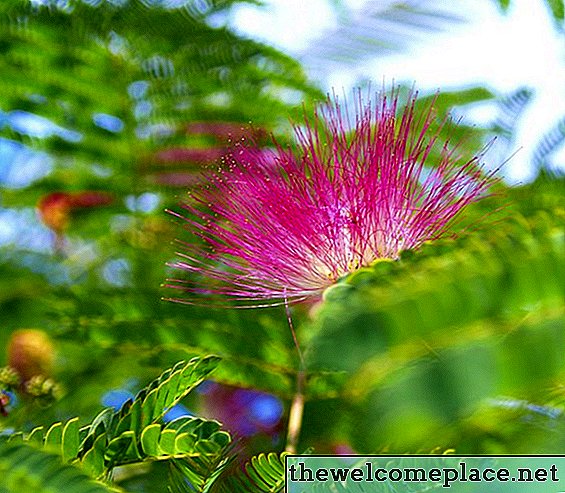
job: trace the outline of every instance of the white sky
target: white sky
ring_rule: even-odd
[[[531,153],[542,134],[551,129],[559,119],[565,116],[565,34],[556,32],[544,0],[512,0],[510,12],[502,16],[493,0],[458,0],[455,4],[471,22],[451,25],[448,31],[421,36],[417,45],[411,46],[410,51],[361,64],[354,70],[349,69],[332,73],[327,81],[322,81],[323,89],[344,88],[348,91],[363,77],[379,82],[383,80],[414,81],[419,89],[427,90],[459,88],[473,84],[483,84],[492,89],[507,93],[526,85],[535,90],[535,97],[523,116],[516,140],[516,148],[522,148],[505,170],[509,181],[526,181],[532,178]],[[267,0],[267,9],[248,6],[240,7],[233,18],[238,29],[255,37],[269,42],[299,58],[301,52],[326,29],[336,26],[338,21],[334,11],[327,0]],[[479,120],[489,115],[488,108],[478,108],[466,118]],[[362,12],[362,6],[367,0],[349,0],[345,2]],[[565,151],[556,156],[557,162],[565,160]]]

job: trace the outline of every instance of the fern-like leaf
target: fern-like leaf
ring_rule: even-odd
[[[105,493],[122,491],[115,488],[111,488],[101,483],[94,481],[82,472],[79,468],[63,464],[59,456],[26,444],[5,443],[0,445],[0,490],[4,493],[20,493],[24,492],[45,493],[59,492],[72,493]]]
[[[300,59],[307,66],[326,75],[331,68],[349,66],[354,67],[362,61],[405,49],[409,43],[425,33],[440,31],[453,24],[462,22],[464,18],[461,12],[451,8],[444,2],[397,1],[384,3],[374,0],[369,2],[358,11],[343,16],[338,26],[325,32],[305,50]]]
[[[562,147],[565,141],[565,118],[563,118],[551,129],[542,136],[533,153],[533,162],[539,170],[551,171],[551,158],[554,153]]]
[[[100,477],[116,466],[149,460],[172,460],[189,459],[195,463],[200,461],[213,471],[222,459],[231,441],[229,434],[221,430],[218,422],[191,417],[183,417],[164,425],[161,419],[165,413],[205,379],[218,363],[218,357],[211,356],[204,358],[195,358],[188,362],[181,361],[165,372],[140,392],[133,401],[126,402],[118,412],[108,407],[97,415],[91,424],[79,429],[77,417],[64,423],[55,423],[45,432],[43,427],[36,428],[24,439],[28,442],[43,445],[45,449],[58,453],[65,462],[80,463],[93,477]],[[14,434],[8,440],[14,442],[21,440],[22,435]]]
[[[565,371],[565,340],[563,336],[565,284],[565,210],[558,203],[565,181],[553,181],[551,188],[535,183],[540,200],[522,202],[520,198],[528,189],[509,191],[506,200],[514,200],[515,218],[502,221],[494,228],[471,234],[464,238],[427,245],[418,252],[406,252],[399,262],[381,262],[359,271],[327,291],[308,354],[310,368],[342,371],[349,375],[341,390],[344,402],[358,404],[356,419],[365,423],[361,429],[371,430],[370,421],[379,419],[379,430],[358,438],[362,443],[385,444],[390,440],[412,449],[425,444],[450,445],[449,437],[465,432],[465,417],[471,415],[490,399],[503,395],[523,399],[558,382]],[[437,434],[443,435],[445,440],[438,443]],[[367,421],[362,421],[361,414],[365,412]]]
[[[499,110],[499,114],[494,123],[493,130],[496,134],[501,136],[508,140],[512,140],[515,134],[517,124],[527,106],[531,101],[534,93],[531,89],[523,87],[500,99],[498,104]]]
[[[273,453],[261,454],[253,457],[242,466],[234,472],[232,471],[224,477],[220,476],[211,489],[210,493],[278,493],[284,491],[285,477],[285,459],[286,453],[279,454]]]

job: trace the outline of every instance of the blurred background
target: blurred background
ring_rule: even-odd
[[[556,127],[565,113],[565,102],[562,96],[565,72],[564,47],[558,2],[519,0],[508,2],[462,0],[455,3],[436,1],[406,2],[357,0],[330,2],[323,0],[308,2],[270,1],[268,9],[243,4],[236,8],[229,22],[236,31],[271,44],[290,54],[301,62],[308,75],[325,91],[350,92],[351,88],[371,83],[376,90],[384,80],[413,84],[422,91],[455,90],[476,86],[487,88],[500,96],[513,94],[520,90],[531,91],[531,97],[522,117],[513,130],[514,146],[511,151],[520,150],[505,169],[505,178],[512,183],[532,181],[537,173],[531,159],[539,159],[545,149],[539,140]],[[499,100],[491,99],[453,110],[454,115],[463,116],[465,123],[483,126],[491,125],[500,115]],[[550,160],[552,166],[563,166],[559,148],[553,150]],[[508,157],[506,148],[495,159]]]
[[[292,141],[291,124],[329,92],[350,95],[355,88],[379,90],[395,82],[405,91],[415,85],[424,103],[441,91],[436,104],[438,118],[450,111],[453,118],[449,133],[470,158],[496,137],[484,160],[487,168],[501,167],[503,200],[478,205],[470,217],[481,217],[510,203],[508,225],[461,242],[457,247],[443,244],[395,267],[377,268],[370,280],[355,278],[356,294],[344,302],[338,294],[315,321],[301,306],[292,309],[301,336],[312,349],[302,446],[322,453],[432,450],[457,447],[463,453],[561,451],[561,379],[563,372],[563,172],[565,164],[565,12],[562,0],[311,0],[6,0],[0,3],[0,335],[4,359],[1,428],[7,433],[78,416],[87,423],[104,405],[117,408],[159,373],[181,359],[213,353],[224,359],[212,378],[171,411],[166,420],[194,413],[219,420],[239,438],[244,455],[283,448],[298,362],[283,309],[238,310],[185,306],[161,300],[172,295],[160,286],[171,273],[166,264],[175,258],[175,237],[187,240],[181,224],[163,211],[173,209],[200,180],[203,167],[217,162],[233,142],[245,137],[258,147],[268,147],[271,133],[284,145]],[[429,356],[451,348],[446,357],[430,361]],[[524,427],[540,439],[525,441]],[[344,305],[358,308],[351,317],[343,311]]]

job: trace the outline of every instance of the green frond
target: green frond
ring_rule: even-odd
[[[464,333],[466,324],[489,320],[496,324],[521,320],[525,314],[539,310],[559,310],[563,284],[563,208],[553,208],[551,197],[558,198],[562,182],[555,192],[540,194],[549,203],[536,205],[531,202],[519,203],[519,196],[526,191],[508,191],[503,201],[514,202],[513,209],[524,208],[523,213],[498,219],[496,227],[465,234],[462,238],[425,245],[419,252],[403,252],[400,262],[379,262],[351,275],[342,282],[328,289],[325,295],[326,304],[320,314],[317,336],[310,341],[312,348],[310,356],[315,367],[319,366],[350,371],[363,362],[364,354],[358,351],[351,359],[344,357],[345,347],[332,345],[332,340],[347,341],[357,348],[366,347],[367,357],[403,342],[439,335],[445,330],[452,334],[455,327],[460,327]],[[354,344],[354,335],[358,330],[361,338],[374,337],[370,344]],[[340,327],[347,327],[348,337],[339,336]],[[464,303],[466,310],[459,310]]]
[[[565,5],[563,0],[546,0],[546,3],[550,10],[554,18],[558,25],[562,25],[562,24],[565,19]]]
[[[9,122],[13,111],[23,111],[46,119],[57,126],[38,139],[27,135],[25,129],[2,125],[0,137],[21,142],[34,149],[45,151],[57,159],[55,169],[51,175],[51,187],[65,190],[108,186],[108,178],[94,176],[91,171],[93,164],[110,168],[113,173],[113,191],[124,195],[131,192],[131,178],[153,185],[153,175],[169,171],[155,156],[158,151],[168,147],[199,145],[185,132],[189,122],[210,120],[245,125],[265,126],[270,130],[286,121],[290,108],[297,107],[305,100],[323,96],[307,79],[300,65],[290,57],[268,46],[235,34],[225,27],[211,27],[209,17],[237,2],[199,2],[207,8],[197,8],[189,1],[185,7],[170,8],[137,0],[121,3],[72,1],[64,8],[54,2],[49,6],[37,5],[25,0],[9,0],[0,5],[0,73],[1,110]],[[107,115],[119,119],[120,125],[113,129],[96,124],[96,115]]]
[[[496,135],[510,141],[513,139],[516,132],[517,125],[524,111],[532,100],[534,94],[532,89],[523,87],[503,97],[498,101],[499,115],[493,125],[493,130]]]
[[[456,240],[446,240],[425,246],[419,252],[405,252],[399,262],[382,262],[360,270],[326,292],[325,301],[309,344],[309,368],[342,371],[348,375],[341,389],[344,401],[352,403],[381,424],[371,437],[363,437],[362,443],[394,443],[400,446],[417,447],[420,439],[433,444],[435,433],[442,437],[437,445],[450,446],[457,441],[453,437],[467,429],[466,419],[496,396],[512,396],[517,399],[531,399],[539,389],[554,386],[565,374],[565,313],[563,306],[565,279],[565,210],[555,202],[563,193],[564,182],[553,181],[550,187],[538,183],[538,201],[522,201],[520,196],[528,194],[528,189],[509,191],[506,200],[513,202],[514,214],[497,222],[496,226]],[[363,424],[360,429],[370,429],[369,422],[356,415]]]
[[[533,152],[533,163],[536,165],[537,169],[544,170],[547,172],[552,172],[552,167],[551,158],[555,152],[562,148],[565,141],[565,119],[561,119],[547,132],[543,135]]]
[[[337,27],[326,30],[307,50],[302,56],[306,65],[326,74],[329,68],[353,66],[367,60],[405,49],[409,43],[425,33],[440,31],[453,24],[466,20],[461,12],[450,8],[443,2],[398,1],[385,3],[374,0],[365,4],[359,11],[343,15]]]
[[[126,402],[118,412],[106,407],[90,424],[79,429],[78,418],[74,418],[64,423],[55,423],[46,431],[41,427],[36,428],[24,439],[28,442],[43,446],[47,450],[58,453],[63,461],[82,465],[87,472],[96,478],[104,476],[115,467],[145,461],[181,461],[189,470],[192,463],[199,470],[205,466],[214,471],[223,458],[231,439],[230,435],[220,429],[220,424],[214,421],[191,417],[182,417],[166,424],[162,422],[163,415],[202,382],[218,364],[218,357],[209,356],[205,358],[195,358],[188,362],[181,361],[166,371],[138,394],[133,401]],[[21,439],[20,435],[12,435],[8,441],[13,442]]]
[[[63,492],[68,493],[107,493],[112,492],[117,493],[121,490],[93,480],[78,468],[74,466],[63,464],[59,456],[26,444],[5,443],[0,445],[0,490],[5,493],[20,493],[26,491],[37,493]]]
[[[211,488],[210,493],[278,493],[284,491],[285,471],[285,459],[286,453],[279,454],[273,453],[261,454],[253,457],[241,467],[234,471],[231,471],[223,477],[221,475]]]

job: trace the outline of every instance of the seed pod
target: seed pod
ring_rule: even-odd
[[[25,329],[16,331],[11,336],[8,346],[8,363],[19,375],[22,381],[27,381],[34,376],[39,375],[47,376],[51,374],[55,353],[54,346],[45,332],[34,329]]]

